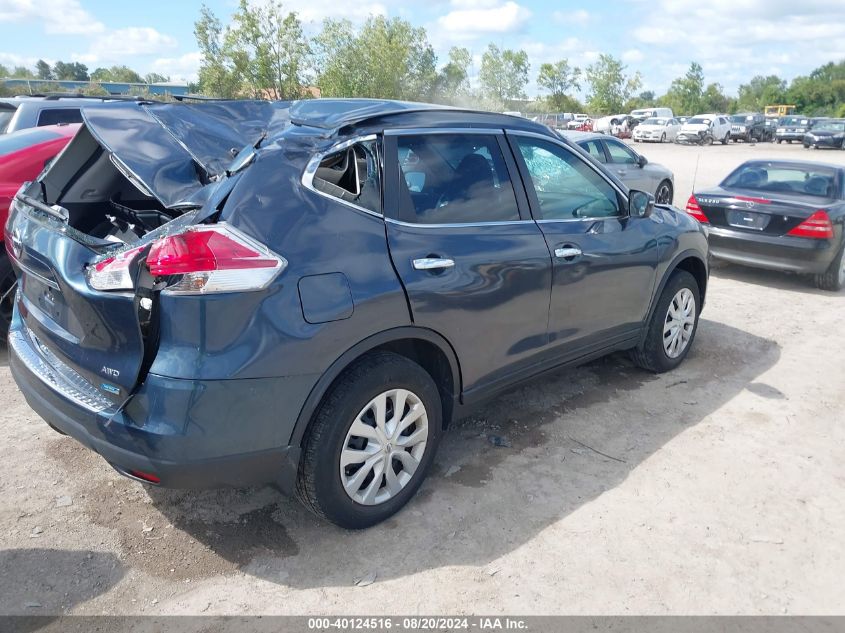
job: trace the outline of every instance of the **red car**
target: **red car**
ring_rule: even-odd
[[[48,162],[58,154],[69,142],[79,128],[81,124],[63,124],[25,129],[6,135],[0,135],[0,239],[4,239],[4,230],[11,202],[21,185],[25,182],[35,179]],[[0,249],[0,340],[5,340],[12,312],[15,275],[4,249]]]

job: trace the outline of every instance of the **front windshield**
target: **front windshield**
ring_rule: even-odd
[[[743,115],[734,115],[730,117],[731,123],[744,123],[753,121],[753,116]]]
[[[780,121],[780,125],[791,126],[805,126],[809,124],[809,120],[807,118],[795,117],[785,117]]]
[[[641,125],[647,125],[662,126],[667,125],[668,119],[664,118],[647,118]]]
[[[694,117],[687,120],[687,124],[703,124],[708,125],[711,123],[711,119],[703,117]]]
[[[824,122],[820,123],[813,128],[814,131],[825,131],[840,132],[845,131],[845,121],[831,121],[829,122]]]
[[[721,186],[728,189],[735,188],[774,193],[783,193],[828,198],[834,196],[836,179],[834,170],[820,165],[797,165],[753,162],[742,165],[724,180]]]

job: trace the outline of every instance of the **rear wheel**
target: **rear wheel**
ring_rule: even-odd
[[[655,201],[659,204],[666,204],[671,205],[673,200],[673,190],[672,183],[667,180],[663,180],[659,185],[655,193]]]
[[[730,133],[729,133],[725,135],[725,136],[722,140],[722,144],[726,146],[729,142],[730,138]]]
[[[815,275],[815,282],[817,287],[824,290],[833,291],[838,291],[845,287],[845,246],[844,244],[826,272],[822,274]]]
[[[664,132],[661,136],[660,141],[660,143],[665,143],[666,141],[666,135]]]
[[[377,524],[400,510],[412,497],[424,479],[433,459],[442,429],[441,399],[433,379],[423,368],[406,358],[389,352],[378,352],[365,357],[357,362],[342,375],[324,399],[304,441],[297,482],[297,497],[314,513],[344,528],[359,529]]]
[[[692,345],[697,329],[700,305],[700,293],[698,285],[693,275],[684,270],[676,270],[669,279],[661,294],[648,325],[644,342],[632,351],[632,358],[637,365],[652,372],[661,373],[675,368],[684,360]]]
[[[0,254],[0,342],[5,342],[7,337],[9,327],[11,322],[16,284],[16,277],[10,261],[7,255],[4,252]]]

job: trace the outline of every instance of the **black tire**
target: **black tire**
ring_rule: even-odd
[[[836,292],[841,290],[845,285],[845,254],[845,245],[843,245],[825,273],[815,275],[814,280],[817,287],[823,290]]]
[[[783,141],[783,139],[777,139],[776,142],[777,144],[781,144]]]
[[[662,373],[676,368],[686,357],[693,345],[698,324],[701,304],[699,287],[693,275],[684,270],[675,270],[663,289],[647,326],[647,330],[643,342],[631,352],[631,357],[635,364],[642,368],[655,373]],[[670,305],[676,294],[685,288],[689,289],[692,293],[695,300],[695,316],[691,337],[686,346],[677,357],[672,358],[666,353],[663,343],[663,329]]]
[[[388,352],[376,352],[363,357],[344,372],[325,396],[306,435],[299,464],[296,495],[303,504],[317,515],[343,528],[352,529],[367,528],[387,519],[398,511],[412,498],[424,479],[432,463],[442,432],[442,407],[440,395],[433,379],[421,366],[402,356]],[[415,471],[405,486],[391,498],[377,505],[365,505],[354,500],[347,493],[341,480],[340,457],[350,427],[361,411],[374,397],[392,388],[404,388],[414,393],[424,405],[428,420],[428,436],[425,450]]]
[[[14,300],[16,277],[11,263],[4,249],[0,254],[0,342],[5,343],[10,325]]]
[[[665,143],[666,139],[666,135],[665,132],[661,135],[660,142],[661,144]]]
[[[660,182],[655,192],[655,199],[657,203],[671,205],[673,201],[673,187],[671,181],[665,180]],[[665,200],[661,200],[661,197],[665,197],[661,193],[665,186],[666,190]]]
[[[726,146],[729,142],[730,138],[730,133],[729,133],[725,135],[725,136],[722,140],[722,144]]]

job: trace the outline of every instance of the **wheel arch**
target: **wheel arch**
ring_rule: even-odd
[[[391,351],[420,364],[434,379],[441,396],[444,428],[448,423],[455,408],[455,401],[460,397],[462,380],[457,355],[447,340],[431,329],[409,326],[390,329],[368,337],[347,350],[325,371],[310,392],[297,418],[289,442],[290,446],[300,446],[324,396],[348,367],[364,356],[375,351]]]
[[[645,324],[650,323],[654,311],[666,285],[674,272],[679,269],[684,270],[692,274],[698,284],[700,297],[703,309],[707,289],[708,277],[708,270],[707,265],[699,252],[694,249],[688,249],[678,254],[667,267],[654,293]],[[644,335],[648,328],[644,328]]]

